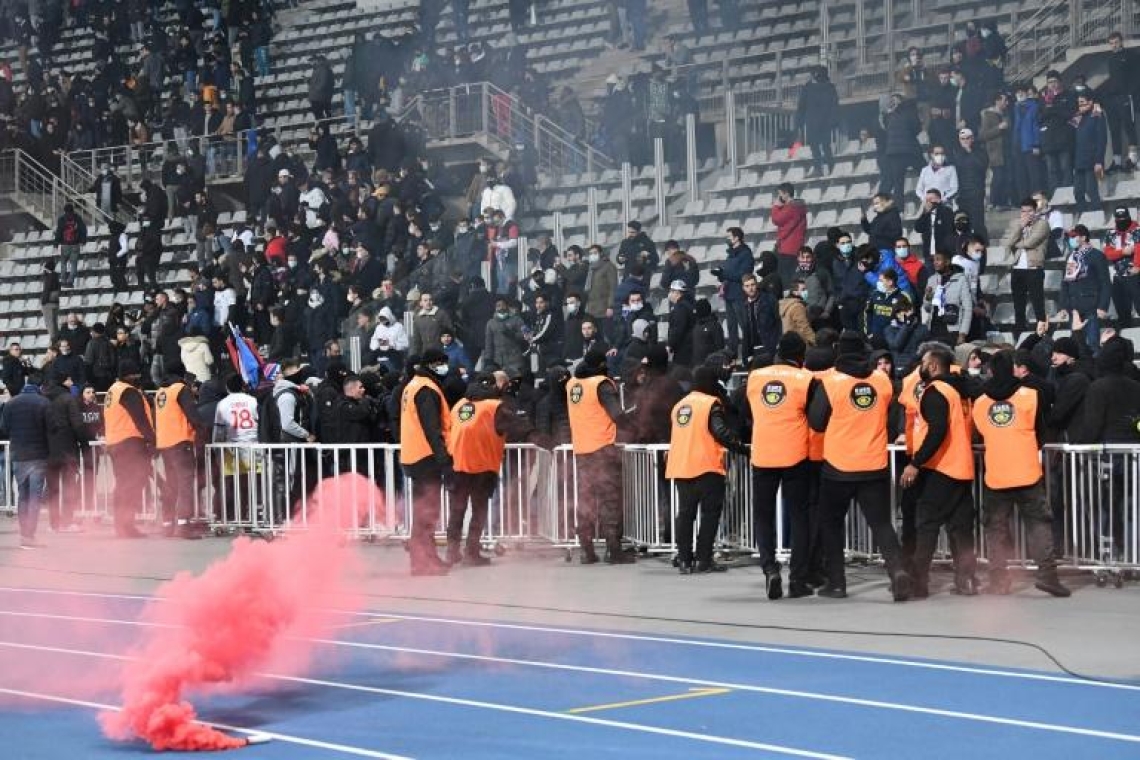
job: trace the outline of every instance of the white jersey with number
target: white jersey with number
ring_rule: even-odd
[[[239,443],[258,443],[258,404],[256,398],[244,393],[236,393],[227,396],[218,403],[215,418],[215,438],[216,442]],[[224,439],[218,440],[221,436],[224,429]]]

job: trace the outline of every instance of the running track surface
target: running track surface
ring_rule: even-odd
[[[1052,674],[813,649],[396,614],[346,614],[334,637],[318,643],[317,663],[305,678],[263,677],[248,694],[194,698],[202,719],[235,729],[271,733],[276,741],[238,751],[241,758],[575,758],[590,757],[718,759],[745,757],[1036,758],[1140,758],[1140,685],[1105,685]],[[124,758],[148,752],[143,745],[114,745],[99,734],[94,712],[117,701],[114,692],[78,693],[69,687],[68,674],[83,677],[116,670],[143,628],[136,624],[144,598],[0,588],[0,727],[4,758]],[[98,614],[68,613],[83,599],[98,601]],[[42,689],[28,687],[28,670],[43,674]]]

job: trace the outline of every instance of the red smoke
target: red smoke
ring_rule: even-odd
[[[361,475],[346,475],[321,483],[310,506],[308,526],[271,543],[237,538],[230,554],[196,577],[184,572],[158,590],[159,601],[148,604],[142,619],[162,626],[150,628],[134,659],[126,664],[123,675],[123,710],[99,716],[105,735],[119,741],[143,738],[156,750],[220,750],[245,746],[245,738],[234,738],[197,722],[195,710],[185,698],[189,691],[241,690],[261,671],[297,674],[308,668],[314,645],[305,639],[328,637],[344,615],[326,611],[330,608],[355,612],[363,606],[362,599],[350,591],[355,553],[345,546],[335,525],[350,524],[375,486]],[[347,519],[335,519],[332,509],[348,511]]]

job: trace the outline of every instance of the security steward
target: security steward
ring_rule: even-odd
[[[445,575],[449,567],[439,558],[435,547],[434,536],[441,508],[441,488],[446,484],[450,485],[454,477],[453,463],[446,444],[450,422],[447,403],[441,383],[449,371],[448,356],[440,349],[429,349],[422,355],[401,395],[400,424],[400,462],[406,474],[412,479],[413,523],[409,544],[411,571],[413,576]]]
[[[566,387],[572,446],[576,460],[578,483],[582,484],[578,501],[577,530],[582,564],[593,564],[599,562],[594,547],[595,525],[599,525],[606,544],[606,562],[610,564],[628,564],[635,561],[631,553],[622,551],[621,542],[623,533],[621,453],[616,446],[619,420],[623,414],[616,384],[607,375],[606,356],[604,350],[592,349],[586,353]]]
[[[504,402],[503,395],[510,382],[505,372],[479,374],[469,385],[465,396],[451,409],[448,449],[453,459],[455,476],[449,495],[447,563],[475,566],[489,565],[491,561],[480,553],[480,539],[487,522],[490,500],[497,486],[508,439],[523,441],[533,432],[528,416],[518,414],[513,404]],[[466,542],[461,552],[463,525],[469,502],[471,513]]]
[[[863,335],[853,331],[845,331],[838,340],[835,372],[823,378],[809,402],[808,421],[812,429],[825,433],[820,497],[823,520],[822,530],[828,585],[816,592],[822,597],[846,598],[844,558],[845,519],[851,500],[856,499],[885,560],[895,601],[905,601],[911,596],[912,578],[901,566],[898,540],[891,523],[891,510],[887,418],[893,390],[889,377],[871,367]]]
[[[914,431],[915,450],[901,477],[901,484],[906,489],[919,489],[916,504],[916,539],[913,563],[914,597],[920,599],[928,597],[929,572],[940,530],[945,527],[956,549],[954,592],[963,595],[977,595],[975,572],[973,481],[975,472],[970,423],[965,410],[968,404],[968,392],[961,377],[952,375],[950,371],[954,356],[947,348],[933,348],[922,354],[918,368],[922,385]],[[919,486],[919,472],[924,474]]]
[[[198,429],[200,425],[196,401],[192,391],[181,377],[167,377],[156,394],[154,422],[157,454],[162,465],[165,487],[159,507],[159,519],[166,524],[165,535],[189,539],[200,538],[201,534],[191,523],[194,507],[197,460],[195,454],[196,443],[207,431]]]
[[[674,480],[678,493],[678,510],[675,526],[675,537],[677,545],[677,564],[681,574],[721,572],[728,568],[713,561],[713,549],[725,498],[726,475],[725,449],[744,455],[748,454],[748,448],[729,427],[720,393],[717,370],[703,365],[694,371],[692,391],[673,407],[670,414],[671,424],[670,448],[666,466],[666,477]],[[697,536],[694,569],[693,528],[699,510],[700,524]]]
[[[105,439],[108,453],[111,459],[115,476],[115,491],[114,524],[116,537],[125,538],[140,538],[144,535],[135,525],[135,515],[143,512],[145,491],[150,482],[152,454],[155,444],[155,432],[151,408],[138,386],[141,379],[141,368],[137,362],[127,360],[120,365],[119,377],[108,389],[105,400]]]
[[[780,563],[776,560],[776,502],[778,493],[782,494],[783,506],[790,519],[792,548],[789,597],[811,596],[815,591],[807,583],[811,541],[810,521],[808,512],[810,433],[807,417],[808,401],[816,382],[812,373],[803,367],[807,346],[800,334],[788,332],[781,337],[777,346],[776,363],[750,372],[747,381],[747,403],[745,412],[752,422],[751,455],[754,507],[753,519],[759,559],[765,575],[766,596],[772,601],[783,597]]]
[[[1010,351],[1000,351],[990,358],[991,375],[973,406],[972,416],[975,427],[985,444],[984,505],[984,522],[989,561],[989,572],[986,593],[1004,595],[1010,593],[1011,587],[1007,564],[1011,549],[1010,521],[1015,507],[1026,530],[1029,555],[1037,565],[1036,588],[1056,597],[1068,597],[1072,592],[1059,581],[1053,547],[1052,513],[1046,501],[1040,454],[1040,443],[1046,430],[1046,415],[1037,390],[1027,386],[1014,376],[1014,354]]]

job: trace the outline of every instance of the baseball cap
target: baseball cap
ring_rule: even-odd
[[[669,288],[670,290],[674,290],[684,292],[688,290],[688,288],[685,282],[679,279],[671,282]]]
[[[973,137],[974,135],[973,131],[968,128],[963,128],[959,130],[958,135],[960,138]]]
[[[292,176],[289,170],[284,168],[278,171],[278,177],[288,177]]]

